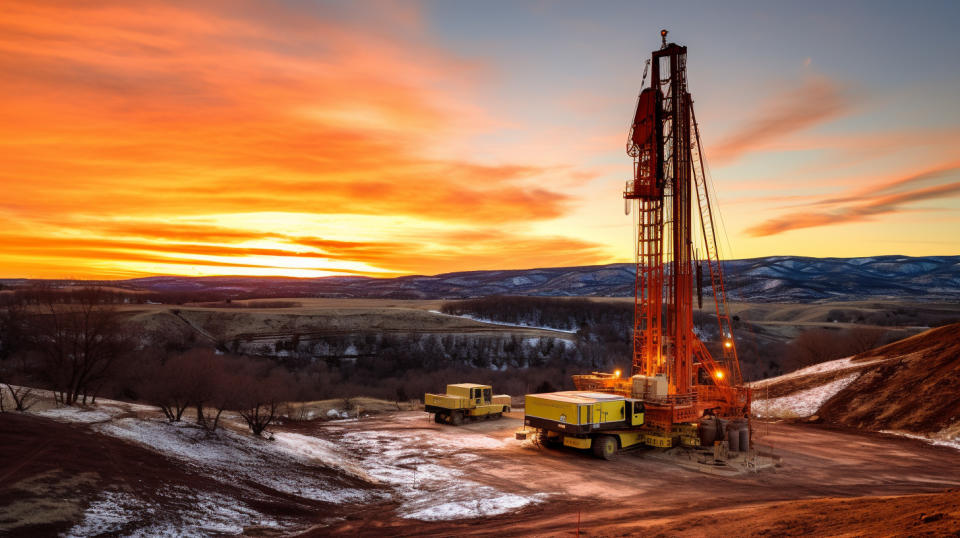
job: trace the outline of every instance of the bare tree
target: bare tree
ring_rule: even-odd
[[[238,402],[238,386],[242,384],[244,377],[237,372],[241,371],[239,360],[216,355],[210,352],[196,357],[193,370],[197,377],[195,381],[191,386],[193,390],[192,398],[196,413],[196,423],[211,432],[216,430],[223,411],[236,407]]]
[[[251,376],[248,376],[239,393],[240,414],[250,429],[252,434],[256,436],[262,436],[263,432],[279,418],[281,404],[284,398],[286,388],[282,380],[275,374],[262,379]]]
[[[878,347],[886,334],[885,330],[878,328],[858,327],[847,330],[847,338],[851,354],[858,354]]]
[[[132,332],[126,331],[123,318],[112,305],[108,304],[99,289],[88,289],[81,293],[72,294],[70,304],[59,303],[55,295],[44,296],[37,310],[30,315],[27,321],[28,336],[30,343],[41,355],[41,373],[64,405],[72,405],[79,402],[85,403],[88,396],[96,397],[96,393],[108,378],[115,363],[134,348]]]
[[[798,335],[788,346],[788,364],[795,368],[800,368],[868,351],[880,344],[886,332],[881,329],[871,328],[854,328],[847,330],[834,330],[819,328],[805,331]]]
[[[23,348],[26,340],[25,327],[25,316],[23,304],[11,300],[3,309],[0,309],[0,361],[8,359]]]
[[[161,360],[156,360],[148,369],[148,374],[141,379],[139,391],[146,400],[159,407],[170,422],[179,422],[190,408],[195,410],[195,422],[209,431],[216,431],[223,411],[239,406],[237,394],[248,377],[246,365],[242,360],[218,355],[210,349],[198,348]]]
[[[185,354],[175,356],[163,361],[156,362],[149,369],[150,375],[145,378],[141,392],[146,400],[158,406],[169,422],[178,422],[192,402],[193,389],[191,385],[193,373],[189,368],[190,357]]]
[[[788,361],[796,368],[801,368],[833,359],[842,357],[846,350],[846,345],[842,340],[840,331],[834,331],[826,329],[810,329],[799,334],[790,344]]]

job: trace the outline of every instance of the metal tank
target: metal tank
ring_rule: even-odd
[[[729,452],[740,452],[739,442],[740,438],[739,431],[740,431],[735,423],[728,424],[727,433],[727,439],[729,447]]]
[[[723,439],[720,421],[716,416],[704,416],[699,422],[699,430],[701,446],[708,447],[712,447],[715,441]]]

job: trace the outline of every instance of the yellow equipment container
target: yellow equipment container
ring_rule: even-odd
[[[492,386],[469,383],[447,385],[446,394],[436,394],[426,393],[424,399],[426,412],[434,413],[435,422],[459,425],[469,418],[497,419],[510,410],[511,400],[510,395],[492,395]]]
[[[626,448],[643,442],[643,434],[637,430],[644,424],[644,407],[641,401],[613,394],[584,391],[565,391],[552,393],[530,394],[525,396],[525,425],[538,429],[541,442],[548,444],[554,443],[581,449],[592,449],[596,455],[605,459],[612,459],[620,448]]]

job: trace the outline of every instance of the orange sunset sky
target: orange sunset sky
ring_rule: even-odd
[[[959,4],[929,2],[923,10],[887,3],[718,3],[554,2],[60,2],[11,0],[0,3],[0,225],[0,278],[126,278],[161,274],[294,276],[435,274],[449,271],[599,264],[632,260],[631,225],[619,196],[632,165],[623,148],[646,57],[659,45],[659,28],[689,48],[689,78],[724,226],[723,256],[737,258],[777,255],[838,256],[960,254],[960,69]]]

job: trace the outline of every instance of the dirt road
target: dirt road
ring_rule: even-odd
[[[394,504],[361,508],[338,525],[314,529],[315,534],[438,534],[559,535],[576,532],[579,517],[581,533],[609,535],[643,531],[665,532],[677,518],[703,517],[731,510],[749,509],[771,503],[828,498],[894,496],[945,491],[960,486],[960,452],[907,439],[845,431],[804,424],[766,424],[758,429],[759,441],[771,445],[783,462],[774,470],[732,478],[716,477],[665,463],[642,451],[624,453],[616,462],[601,461],[571,449],[549,450],[513,440],[513,432],[522,424],[517,413],[499,421],[472,423],[459,428],[434,424],[425,413],[407,412],[384,415],[360,421],[307,424],[295,431],[335,441],[351,451],[375,472],[377,468],[405,469],[410,475],[389,475],[413,508]],[[431,517],[431,512],[411,512],[419,507],[459,498],[468,499],[456,509],[468,509],[477,502],[477,513],[468,518],[433,522],[414,519]],[[491,497],[517,507],[488,517],[483,511],[497,510],[473,496],[481,487]],[[455,470],[450,484],[434,477],[445,470]],[[949,516],[938,525],[960,525]],[[781,506],[779,510],[788,518],[791,510]]]

